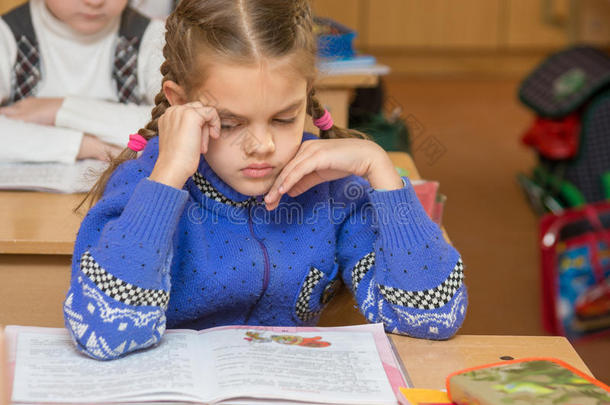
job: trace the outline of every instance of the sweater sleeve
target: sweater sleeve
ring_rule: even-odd
[[[9,98],[11,94],[11,72],[16,59],[17,51],[16,43],[13,35],[10,29],[4,20],[0,17],[0,105],[3,105]]]
[[[351,176],[334,183],[331,190],[335,202],[340,202],[346,213],[338,229],[337,255],[344,282],[353,293],[361,311],[369,322],[382,322],[388,332],[430,339],[447,339],[454,335],[464,321],[467,305],[467,292],[463,280],[463,267],[460,255],[455,248],[446,242],[439,227],[428,217],[416,196],[409,179],[404,177],[405,186],[399,190],[381,191],[374,190],[361,177]]]
[[[136,161],[129,161],[121,166],[111,178],[103,197],[88,213],[82,222],[77,238],[73,257],[71,283],[63,306],[65,325],[79,350],[94,358],[104,360],[113,359],[133,351],[151,346],[159,342],[165,330],[166,321],[165,312],[169,301],[170,283],[170,267],[173,253],[172,240],[189,193],[147,179]]]
[[[0,162],[51,162],[72,163],[76,160],[81,144],[83,135],[81,132],[69,129],[35,124],[16,120],[0,115]]]
[[[128,141],[129,134],[136,132],[148,122],[153,105],[147,105],[123,104],[122,103],[83,97],[69,96],[64,99],[61,107],[57,113],[55,122],[55,126],[91,134],[96,136],[104,142],[125,147]]]

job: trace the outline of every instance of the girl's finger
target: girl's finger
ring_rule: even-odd
[[[313,172],[304,176],[289,190],[287,192],[291,197],[295,197],[315,186],[328,180],[323,179],[317,172]]]
[[[287,192],[305,176],[315,171],[318,167],[318,160],[311,158],[309,159],[305,159],[300,162],[293,167],[287,174],[283,181],[280,185],[278,189],[279,193],[283,193]]]
[[[278,176],[275,180],[269,191],[265,197],[265,201],[270,203],[280,198],[282,193],[286,192],[287,189],[282,188],[281,192],[279,189],[285,180],[287,174],[293,170],[294,166],[298,164],[309,157],[310,152],[301,148],[297,151],[297,154],[293,158],[293,159],[286,164]]]
[[[213,137],[217,139],[220,135],[220,125],[221,127],[220,119],[217,112],[215,108],[207,106],[203,106],[200,102],[192,102],[192,103],[184,104],[189,107],[199,115],[203,120],[203,125],[207,125],[211,127],[210,128],[208,134]]]
[[[209,140],[209,134],[210,130],[208,125],[204,125],[202,129],[201,153],[203,154],[207,153]]]

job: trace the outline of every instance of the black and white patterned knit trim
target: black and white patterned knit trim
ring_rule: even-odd
[[[433,309],[441,307],[448,303],[462,284],[464,276],[463,273],[463,266],[461,258],[460,258],[448,278],[440,285],[433,289],[418,291],[408,291],[396,288],[379,285],[380,292],[386,300],[392,304],[421,309]]]
[[[23,34],[17,42],[17,56],[15,64],[13,68],[12,77],[12,84],[13,92],[10,103],[12,103],[33,95],[37,86],[41,79],[40,62],[40,58],[39,51],[35,43],[33,43]]]
[[[169,293],[162,290],[145,289],[135,286],[116,277],[104,270],[96,261],[87,250],[81,257],[80,266],[81,271],[103,292],[110,297],[115,299],[128,305],[139,306],[154,306],[166,308],[169,300]]]
[[[323,272],[312,266],[311,269],[304,282],[296,302],[296,314],[302,321],[307,321],[316,316],[318,312],[311,311],[309,306],[313,290],[323,277]]]
[[[137,93],[138,84],[137,79],[138,45],[139,38],[135,37],[130,39],[121,36],[118,39],[115,51],[115,55],[112,75],[116,82],[118,98],[121,103],[131,103],[140,104],[141,100]]]
[[[370,252],[356,263],[352,270],[351,274],[352,280],[352,291],[356,292],[359,284],[366,274],[372,267],[375,263],[375,252]]]
[[[253,197],[246,200],[239,202],[232,200],[224,195],[219,191],[207,180],[199,173],[197,171],[192,177],[195,184],[205,196],[214,200],[218,202],[230,205],[237,207],[243,207],[248,206],[257,200]]]

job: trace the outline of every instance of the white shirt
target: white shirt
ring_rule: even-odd
[[[135,8],[142,13],[150,17],[160,19],[165,19],[171,12],[173,8],[174,4],[174,0],[134,0],[130,2],[131,6]]]
[[[30,0],[30,7],[34,29],[37,37],[40,54],[42,76],[36,91],[35,97],[63,97],[64,101],[57,115],[54,127],[27,123],[0,116],[0,162],[30,161],[39,162],[44,161],[73,162],[76,158],[84,132],[95,135],[105,142],[125,146],[129,135],[145,125],[149,120],[155,96],[161,87],[160,65],[163,61],[164,25],[162,21],[152,20],[144,33],[139,48],[137,72],[139,95],[146,104],[141,106],[119,103],[115,82],[111,75],[120,21],[119,17],[102,31],[91,35],[79,34],[53,16],[46,7],[43,0]],[[0,19],[0,101],[9,98],[11,91],[11,74],[17,53],[14,35],[4,21]]]

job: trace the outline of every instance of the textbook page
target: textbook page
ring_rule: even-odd
[[[107,163],[96,160],[85,160],[78,161],[73,164],[59,163],[0,163],[0,189],[11,190],[28,190],[52,192],[67,193],[76,193],[89,191],[97,179],[98,175],[107,167]]]
[[[198,336],[194,333],[166,333],[160,344],[151,350],[144,350],[116,360],[102,361],[92,359],[78,352],[65,329],[55,329],[56,333],[19,331],[17,341],[12,401],[22,403],[60,402],[65,403],[107,402],[120,400],[155,401],[200,401],[199,389],[205,383],[205,379],[197,378],[200,373],[195,355]]]
[[[210,383],[215,385],[217,394],[211,403],[225,399],[244,397],[327,403],[356,404],[396,404],[397,402],[377,350],[372,332],[337,331],[278,333],[270,330],[244,329],[209,330],[199,335],[200,358],[206,363],[205,368],[214,372],[206,375]]]
[[[167,330],[160,344],[155,347],[130,354],[118,360],[98,361],[78,353],[66,329],[11,326],[5,328],[9,349],[9,375],[14,382],[12,399],[14,403],[167,402],[190,401],[210,403],[251,404],[273,403],[279,405],[298,399],[300,403],[393,404],[398,402],[400,386],[410,386],[407,375],[403,373],[380,323],[364,325],[328,328],[302,327],[227,326],[199,331],[187,330]]]

